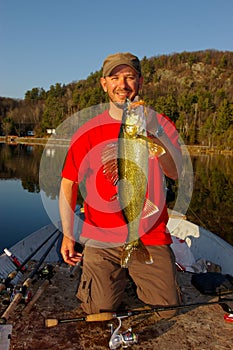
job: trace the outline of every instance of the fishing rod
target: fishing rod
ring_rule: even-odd
[[[55,238],[41,257],[38,263],[29,276],[24,282],[21,288],[14,296],[11,302],[3,314],[0,319],[0,324],[5,324],[9,317],[21,300],[26,293],[32,282],[34,277],[37,273],[40,267],[44,261],[56,242],[59,238],[61,236],[62,232],[59,231],[58,235]]]
[[[219,298],[219,300],[217,301],[203,302],[199,302],[187,304],[179,305],[178,304],[174,305],[156,306],[151,308],[145,309],[139,309],[116,312],[107,312],[92,314],[75,318],[59,319],[53,318],[55,319],[45,319],[45,326],[49,328],[49,327],[53,327],[63,323],[76,322],[82,321],[89,322],[95,322],[108,321],[115,318],[123,318],[143,314],[148,314],[155,313],[172,310],[178,310],[180,309],[196,307],[209,305],[218,304],[227,312],[233,312],[233,310],[227,304],[227,302],[233,301],[233,298]]]
[[[224,298],[220,299],[220,297],[218,301],[193,303],[181,305],[176,305],[158,306],[147,309],[130,310],[121,312],[106,312],[88,315],[75,318],[67,319],[45,319],[45,327],[53,327],[63,323],[84,321],[87,322],[91,322],[108,321],[112,319],[118,319],[118,325],[114,331],[113,326],[114,325],[110,324],[111,330],[111,337],[109,341],[109,349],[113,350],[121,348],[126,348],[131,345],[138,343],[138,335],[132,332],[132,328],[130,326],[126,331],[119,333],[122,323],[122,319],[125,318],[136,315],[145,314],[151,314],[157,312],[180,309],[185,308],[190,308],[200,306],[216,304],[220,304],[225,311],[229,312],[233,312],[233,311],[226,302],[233,301],[233,299]]]
[[[23,310],[22,313],[24,315],[28,314],[30,312],[34,305],[40,297],[44,292],[51,282],[51,280],[54,275],[57,271],[60,265],[59,261],[55,266],[49,265],[45,266],[45,268],[43,269],[41,278],[45,279],[36,292],[33,297]],[[70,272],[70,276],[71,278],[75,278],[79,282],[81,275],[81,266],[82,262],[80,261],[73,267],[72,268]],[[41,275],[41,274],[42,273],[38,274]]]
[[[56,230],[52,232],[50,236],[47,237],[45,241],[40,244],[22,263],[18,266],[17,266],[15,270],[11,271],[8,275],[4,280],[3,283],[0,283],[0,292],[1,292],[6,288],[10,286],[10,282],[15,278],[19,271],[20,272],[25,273],[24,268],[25,266],[38,251],[59,231],[59,229],[56,229]]]
[[[40,286],[36,292],[33,296],[31,300],[29,301],[25,307],[22,312],[22,315],[26,315],[26,314],[30,313],[30,312],[34,305],[40,297],[44,292],[51,282],[51,280],[54,275],[57,271],[60,265],[60,262],[57,262],[55,266],[51,265],[46,265],[39,273],[39,277],[45,280],[43,282]]]

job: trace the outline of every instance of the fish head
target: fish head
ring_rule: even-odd
[[[137,101],[131,101],[127,98],[125,105],[123,116],[123,120],[125,131],[129,136],[134,137],[135,137],[140,134],[145,134],[146,130],[145,107],[144,109],[145,104],[143,100]]]

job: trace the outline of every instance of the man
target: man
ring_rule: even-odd
[[[108,143],[117,142],[121,124],[123,107],[126,99],[133,101],[140,91],[143,81],[139,59],[130,53],[117,53],[106,58],[103,64],[103,75],[100,80],[103,89],[108,95],[110,103],[109,109],[91,120],[78,130],[71,143],[62,172],[62,177],[59,202],[64,235],[61,250],[64,261],[74,266],[83,256],[75,251],[74,224],[74,209],[77,201],[78,185],[85,177],[87,194],[84,202],[85,218],[80,241],[85,244],[83,259],[83,271],[81,281],[77,295],[81,302],[81,306],[86,313],[96,313],[107,310],[115,311],[121,303],[126,285],[127,270],[120,265],[122,250],[127,238],[127,226],[117,198],[117,187],[104,175],[102,153]],[[169,305],[178,303],[178,296],[175,278],[175,268],[174,259],[170,246],[172,242],[170,235],[166,228],[168,217],[165,201],[164,180],[164,174],[173,179],[177,179],[181,163],[181,154],[178,142],[178,134],[173,124],[167,118],[155,113],[148,113],[147,120],[147,133],[153,136],[154,141],[165,149],[165,154],[159,157],[149,157],[148,162],[148,195],[159,209],[157,213],[141,220],[140,234],[141,240],[146,247],[153,259],[153,264],[145,264],[137,259],[136,254],[128,268],[128,272],[136,284],[138,297],[145,303],[151,305]],[[165,312],[163,317],[171,316],[173,312]]]

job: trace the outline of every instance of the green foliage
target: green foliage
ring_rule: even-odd
[[[67,104],[65,98],[66,88],[60,84],[57,83],[54,87],[54,85],[51,86],[46,98],[44,110],[41,123],[41,127],[42,131],[46,132],[46,129],[55,128],[66,118],[67,110]]]
[[[25,100],[28,101],[37,101],[42,99],[43,101],[46,97],[46,93],[44,89],[42,88],[33,88],[32,90],[28,90],[25,94]]]
[[[89,107],[99,104],[99,103],[106,102],[106,96],[99,82],[101,75],[101,71],[95,73],[93,73],[88,77],[86,81],[81,81],[76,83],[73,93],[73,104],[75,107],[77,111]]]
[[[175,122],[178,118],[179,114],[177,102],[177,98],[176,97],[173,93],[170,93],[165,96],[162,96],[158,97],[155,103],[155,109],[160,113],[162,113],[166,115],[171,118],[171,120]]]
[[[4,119],[2,123],[2,128],[4,135],[7,135],[14,134],[14,123],[12,119],[13,118],[8,117]]]
[[[218,135],[225,133],[232,124],[233,122],[233,105],[226,99],[224,99],[220,104],[220,105],[217,111],[216,125],[215,130],[215,134]]]

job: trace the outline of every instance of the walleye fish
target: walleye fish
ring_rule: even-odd
[[[114,145],[109,145],[109,156],[104,155],[102,158],[105,165],[104,172],[110,176],[110,180],[119,187],[117,196],[128,228],[128,233],[127,240],[123,248],[121,260],[121,266],[127,268],[131,262],[133,254],[136,253],[137,258],[147,264],[153,263],[152,257],[142,242],[139,236],[139,227],[142,216],[142,212],[145,211],[143,217],[151,215],[158,211],[157,206],[146,199],[148,172],[148,168],[149,148],[155,151],[156,155],[164,153],[164,149],[160,146],[156,145],[148,138],[146,130],[146,121],[144,113],[144,101],[131,102],[127,98],[123,112],[122,123],[120,129],[117,146],[117,170],[115,170],[114,162],[112,161]]]
[[[127,243],[124,246],[122,254],[121,263],[121,267],[128,267],[131,261],[132,255],[136,249],[140,256],[145,263],[149,264],[153,263],[153,259],[139,237],[139,226],[144,205],[147,188],[148,170],[148,161],[149,153],[147,143],[146,141],[138,137],[138,135],[146,136],[146,125],[143,110],[143,103],[139,101],[139,102],[132,103],[127,99],[123,114],[122,121],[118,141],[118,174],[119,178],[118,187],[118,195],[123,214],[127,223],[128,231]]]

